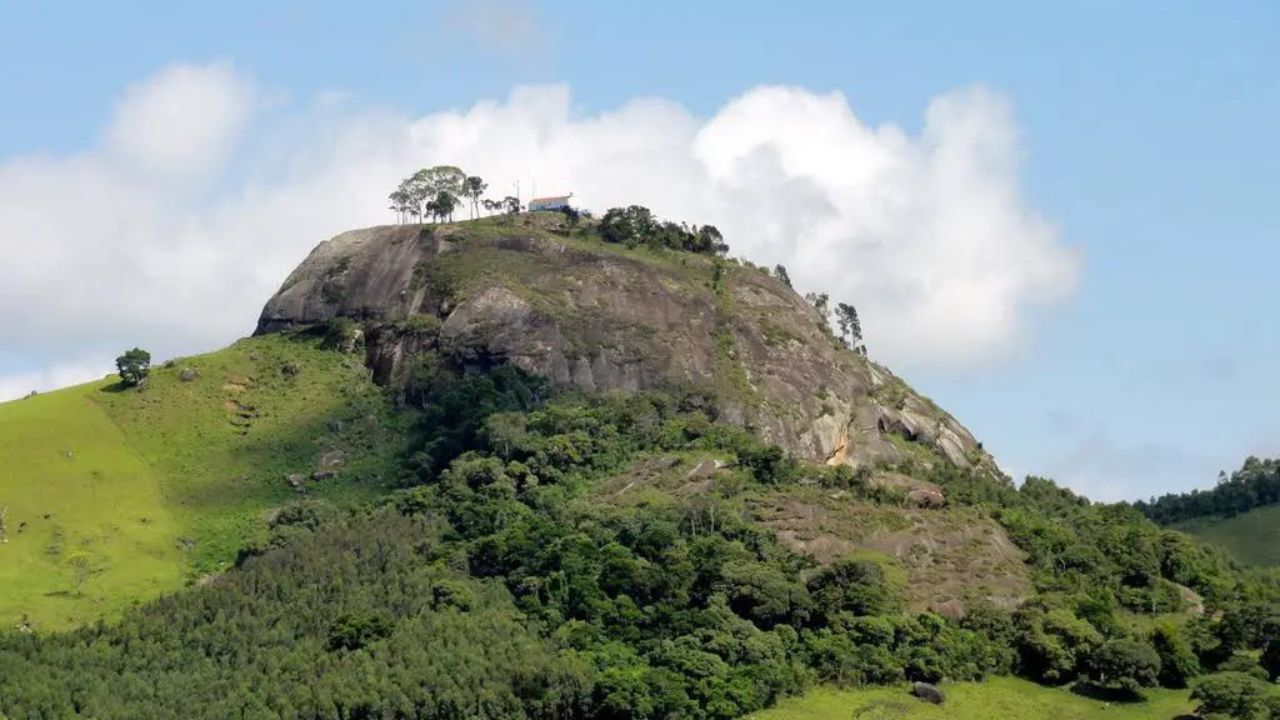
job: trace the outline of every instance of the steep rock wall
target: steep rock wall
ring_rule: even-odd
[[[995,465],[967,430],[884,368],[840,346],[812,307],[784,283],[754,268],[688,253],[629,250],[587,237],[563,236],[518,218],[438,226],[388,226],[349,231],[317,246],[264,308],[257,333],[315,325],[341,315],[359,321],[365,330],[366,360],[380,383],[400,383],[416,356],[433,347],[462,368],[508,362],[562,385],[597,391],[680,387],[708,392],[722,417],[753,428],[759,435],[810,461],[863,465],[938,457],[960,467]]]

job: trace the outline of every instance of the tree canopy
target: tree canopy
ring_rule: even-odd
[[[128,387],[136,386],[145,381],[150,371],[151,356],[149,352],[136,347],[127,351],[116,359],[117,370],[123,384]]]
[[[1216,486],[1209,490],[1195,490],[1185,493],[1167,494],[1156,499],[1134,503],[1135,507],[1145,515],[1158,523],[1169,524],[1200,517],[1215,516],[1231,517],[1257,507],[1280,503],[1280,460],[1249,457],[1240,469],[1229,476],[1221,475]]]

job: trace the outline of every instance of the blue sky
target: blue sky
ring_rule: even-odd
[[[1014,351],[961,369],[908,362],[903,374],[966,423],[1012,472],[1049,474],[1096,497],[1121,498],[1211,484],[1218,470],[1235,468],[1246,454],[1280,454],[1280,388],[1271,359],[1280,351],[1273,273],[1280,260],[1280,145],[1275,130],[1280,101],[1280,7],[1272,3],[803,3],[668,3],[654,0],[640,4],[481,2],[329,4],[227,2],[186,6],[133,3],[0,4],[0,162],[75,158],[99,147],[126,90],[174,64],[224,62],[252,82],[267,111],[248,121],[266,148],[294,117],[325,99],[411,118],[507,98],[516,85],[568,86],[575,114],[608,113],[639,97],[664,97],[699,119],[712,116],[754,87],[778,84],[841,95],[867,126],[890,123],[914,135],[932,98],[978,84],[1002,96],[1012,109],[1022,161],[1017,181],[1022,201],[1056,229],[1058,243],[1079,254],[1079,271],[1069,293],[1033,307]],[[0,374],[23,375],[84,355],[73,333],[63,341],[0,346]],[[189,195],[247,194],[232,173],[188,188]]]

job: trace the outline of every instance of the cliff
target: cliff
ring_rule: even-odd
[[[884,368],[841,346],[813,307],[783,282],[750,265],[694,254],[605,244],[587,228],[567,228],[559,216],[540,213],[451,224],[385,226],[349,231],[318,245],[262,310],[257,334],[315,325],[343,315],[360,323],[367,364],[380,384],[401,384],[419,353],[432,348],[462,370],[508,362],[561,386],[593,391],[680,388],[706,393],[722,419],[751,427],[762,437],[809,461],[884,467],[911,461],[994,468],[994,463],[966,428]]]

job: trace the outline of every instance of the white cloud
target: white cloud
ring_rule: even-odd
[[[228,64],[218,63],[205,66],[182,65],[170,67],[144,82],[128,88],[123,95],[107,134],[110,147],[119,154],[119,159],[166,177],[202,175],[214,169],[227,155],[229,149],[247,120],[253,103],[251,88]]]
[[[328,101],[263,118],[244,134],[261,93],[225,65],[168,69],[126,93],[103,148],[60,159],[11,159],[0,163],[0,313],[5,319],[5,342],[35,366],[51,366],[68,357],[111,357],[138,343],[159,357],[210,350],[250,331],[261,305],[311,246],[345,229],[391,221],[384,196],[400,177],[417,167],[446,161],[488,178],[492,194],[507,194],[518,178],[525,194],[574,191],[579,202],[598,211],[617,204],[643,203],[667,218],[719,225],[736,252],[759,262],[786,264],[800,289],[824,290],[859,307],[873,355],[899,367],[979,367],[1006,357],[1026,336],[1028,311],[1071,294],[1080,261],[1020,196],[1018,139],[1007,102],[983,89],[963,89],[932,100],[918,138],[893,125],[870,127],[859,120],[842,96],[781,87],[757,87],[704,120],[669,100],[639,99],[606,113],[575,115],[567,87],[517,88],[507,100],[480,102],[470,109],[406,118]],[[218,191],[192,194],[184,180],[201,180]],[[208,117],[194,118],[192,108],[213,109]],[[170,176],[164,184],[137,169]]]
[[[34,391],[41,392],[83,383],[106,375],[110,371],[103,369],[105,365],[90,360],[71,363],[60,364],[36,371],[0,375],[0,401],[23,397]]]

